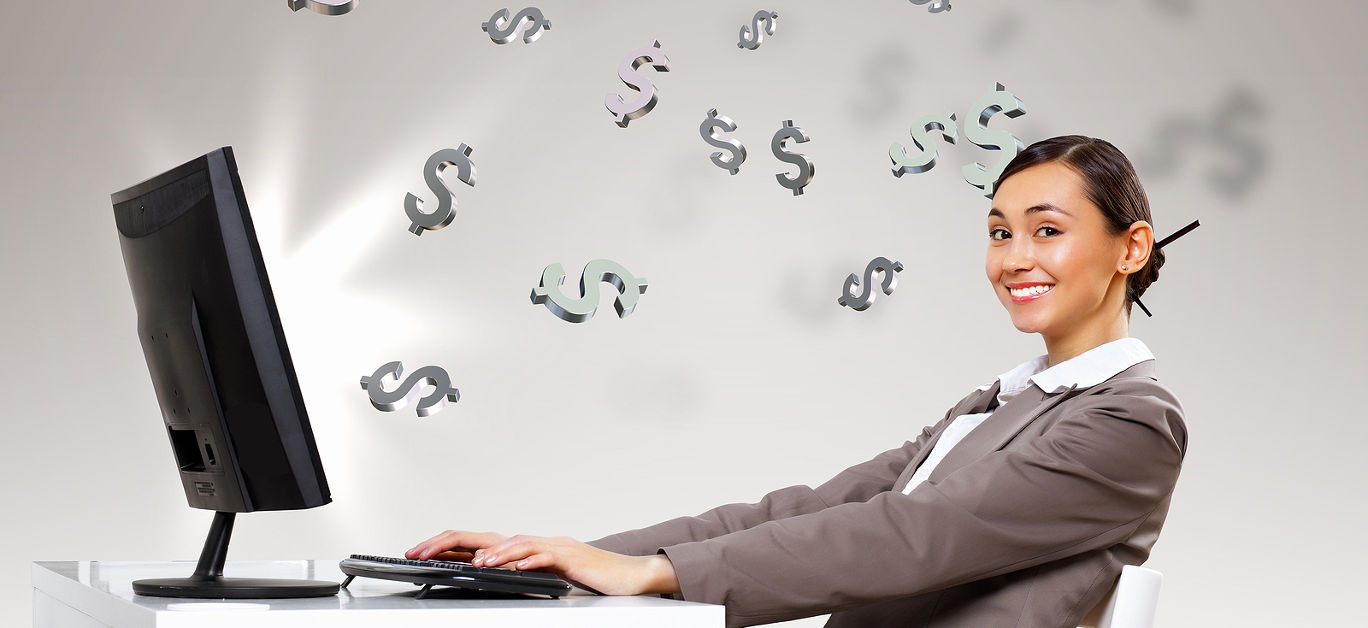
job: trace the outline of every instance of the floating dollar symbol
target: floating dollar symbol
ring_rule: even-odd
[[[781,129],[773,136],[771,146],[773,154],[782,161],[796,165],[799,170],[798,174],[792,179],[786,177],[784,173],[777,173],[775,177],[781,185],[792,190],[795,196],[803,194],[803,188],[811,182],[815,173],[815,167],[806,155],[798,153],[790,153],[784,150],[785,143],[790,140],[800,143],[807,143],[810,139],[800,127],[793,126],[792,120],[785,120]]]
[[[873,274],[877,271],[884,273],[881,287],[884,294],[891,295],[896,286],[897,280],[897,273],[903,270],[903,265],[899,262],[893,262],[882,256],[873,259],[867,266],[864,273],[863,293],[857,294],[854,289],[862,285],[857,274],[851,274],[846,278],[842,292],[842,296],[838,298],[838,304],[850,307],[857,311],[862,311],[868,308],[874,301],[876,294],[875,284],[873,280]]]
[[[317,13],[325,15],[340,15],[350,12],[355,6],[357,0],[287,0],[287,6],[294,11],[298,11],[304,8],[307,8]]]
[[[493,14],[489,21],[482,23],[481,28],[488,33],[493,41],[498,44],[506,44],[516,38],[516,33],[525,25],[530,25],[523,33],[523,39],[524,43],[530,43],[540,37],[544,30],[549,30],[552,25],[536,7],[528,7],[519,11],[514,19],[509,19],[510,13],[508,9],[501,9]]]
[[[554,314],[563,320],[574,323],[584,322],[593,316],[599,304],[599,282],[609,282],[619,291],[614,304],[619,318],[624,318],[633,311],[641,295],[647,290],[646,278],[636,277],[621,265],[606,259],[591,260],[585,267],[580,282],[581,298],[566,297],[559,288],[564,282],[566,275],[560,263],[554,263],[545,268],[539,286],[531,291],[532,304],[544,304]]]
[[[735,122],[727,116],[718,114],[718,110],[714,108],[707,111],[707,118],[700,124],[700,133],[704,141],[713,146],[727,150],[730,154],[730,158],[723,160],[723,152],[715,152],[711,154],[711,161],[720,168],[727,170],[733,175],[737,174],[747,155],[746,150],[739,140],[724,137],[716,134],[716,126],[728,132],[734,132],[737,128]]]
[[[443,409],[448,401],[455,402],[459,401],[460,395],[458,390],[451,387],[449,376],[441,367],[427,366],[414,371],[399,385],[389,390],[384,389],[386,385],[393,386],[404,371],[400,361],[393,361],[382,366],[369,377],[363,376],[360,380],[361,388],[367,391],[372,405],[379,410],[390,412],[400,410],[416,399],[425,385],[434,387],[434,391],[419,402],[416,409],[418,417],[425,417]]]
[[[1009,161],[1025,148],[1024,143],[1011,134],[1003,131],[988,131],[987,126],[990,117],[997,113],[1002,113],[1010,118],[1016,118],[1026,113],[1025,105],[1001,84],[997,82],[993,91],[973,105],[970,112],[978,112],[977,125],[966,124],[965,131],[966,139],[979,147],[990,150],[1000,150],[1011,147],[1011,154],[1004,153],[1001,159],[992,168],[977,162],[964,166],[962,170],[965,180],[976,187],[983,189],[986,197],[992,198],[997,180]]]
[[[1260,179],[1268,161],[1266,147],[1255,140],[1256,133],[1240,133],[1240,126],[1253,130],[1261,124],[1266,112],[1256,92],[1243,85],[1230,88],[1211,116],[1181,116],[1168,119],[1150,134],[1155,146],[1150,150],[1136,153],[1135,166],[1147,176],[1164,177],[1172,175],[1183,161],[1182,154],[1199,144],[1206,143],[1225,152],[1232,159],[1221,162],[1226,168],[1209,170],[1206,175],[1217,191],[1232,199],[1237,199],[1245,194],[1254,182]]]
[[[892,170],[895,177],[900,177],[904,174],[914,174],[930,171],[938,162],[938,152],[929,134],[933,129],[941,131],[942,136],[949,144],[955,144],[957,140],[957,119],[954,113],[927,115],[914,122],[910,130],[915,145],[922,152],[918,158],[911,158],[904,146],[895,142],[890,146],[889,155],[893,164]]]
[[[756,13],[753,18],[753,25],[743,25],[740,29],[740,38],[737,47],[753,50],[757,49],[762,43],[764,35],[774,35],[777,24],[778,13],[762,10]]]
[[[457,166],[459,179],[473,187],[475,183],[475,169],[469,157],[473,150],[463,143],[456,149],[442,149],[433,154],[427,161],[424,167],[425,181],[433,193],[437,195],[439,205],[436,211],[427,214],[422,211],[425,202],[412,193],[408,193],[405,198],[405,210],[412,223],[409,230],[417,236],[421,236],[424,230],[435,230],[443,228],[452,222],[454,218],[455,195],[445,181],[444,171],[448,167]]]
[[[951,10],[950,0],[910,0],[911,3],[915,5],[925,5],[931,2],[931,6],[928,7],[928,11],[932,13],[947,11]]]
[[[659,72],[669,72],[669,62],[658,41],[653,40],[651,44],[630,53],[619,65],[618,74],[621,80],[630,88],[640,93],[630,106],[618,94],[608,93],[605,98],[605,105],[616,117],[615,124],[626,129],[630,120],[642,117],[653,109],[658,99],[658,91],[652,83],[635,70],[644,64],[649,63]]]

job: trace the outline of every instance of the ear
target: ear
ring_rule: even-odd
[[[1124,257],[1118,263],[1118,270],[1121,265],[1125,265],[1128,269],[1122,272],[1127,274],[1140,270],[1147,263],[1153,249],[1154,240],[1152,226],[1146,221],[1141,220],[1131,224],[1124,235],[1126,248]]]

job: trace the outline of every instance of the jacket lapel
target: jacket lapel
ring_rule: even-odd
[[[936,482],[950,473],[1002,447],[1044,412],[1053,407],[1077,388],[1076,384],[1058,393],[1047,395],[1033,382],[1028,388],[996,410],[981,424],[966,435],[941,461],[928,478],[928,482]]]
[[[986,412],[989,406],[993,404],[1000,389],[1000,381],[995,381],[988,389],[981,391],[976,395],[970,395],[962,402],[951,410],[950,415],[951,422],[960,415]],[[917,468],[922,464],[939,440],[949,422],[947,422],[925,445],[913,458],[903,471],[894,485],[894,490],[901,491]]]

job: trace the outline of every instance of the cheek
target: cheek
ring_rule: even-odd
[[[986,255],[985,268],[985,274],[988,280],[992,283],[996,283],[1000,277],[1002,272],[1002,266],[1000,256],[990,247]]]

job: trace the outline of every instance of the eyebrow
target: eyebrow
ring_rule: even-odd
[[[1024,213],[1027,215],[1038,212],[1051,211],[1057,212],[1069,216],[1073,216],[1069,212],[1051,203],[1041,203],[1026,209]],[[996,216],[1005,220],[1005,215],[999,210],[995,208],[988,213],[988,217]]]

